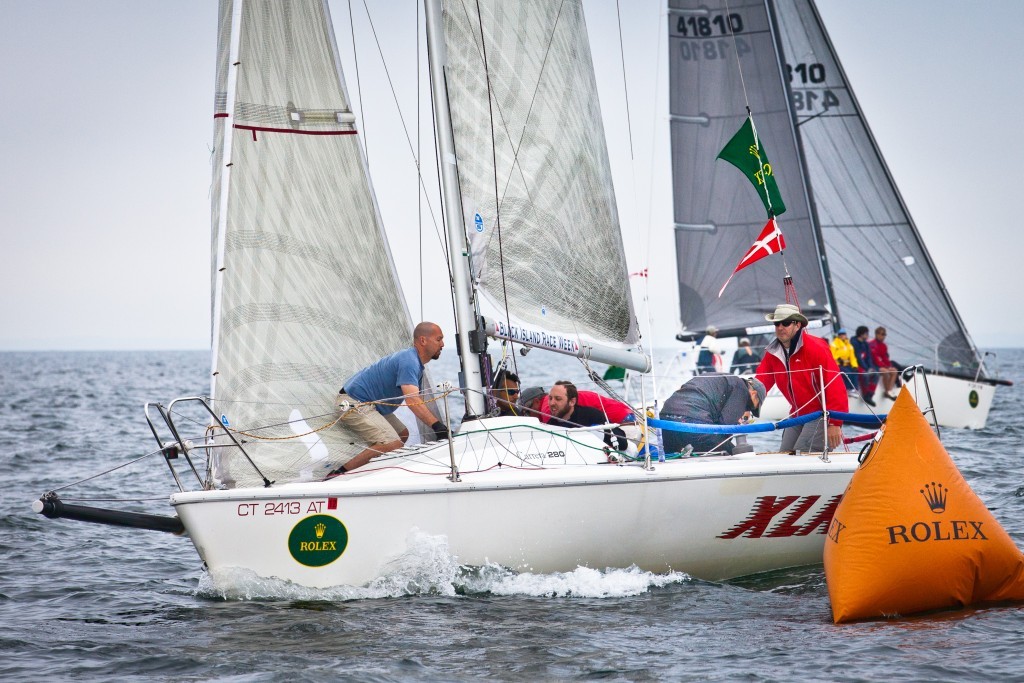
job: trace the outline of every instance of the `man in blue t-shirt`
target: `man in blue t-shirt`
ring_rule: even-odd
[[[425,364],[438,358],[444,346],[443,334],[439,326],[430,322],[420,322],[413,332],[413,346],[385,357],[360,371],[347,381],[339,394],[337,403],[340,409],[344,403],[350,406],[341,417],[341,422],[367,442],[367,448],[327,476],[331,478],[365,465],[373,457],[400,448],[408,438],[409,432],[405,425],[393,414],[404,401],[417,418],[432,426],[437,439],[448,438],[448,430],[426,406],[420,394],[420,384]]]

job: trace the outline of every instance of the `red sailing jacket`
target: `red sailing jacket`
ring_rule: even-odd
[[[876,338],[869,342],[869,348],[872,354],[873,361],[877,367],[882,368],[892,367],[891,359],[889,357],[887,343],[880,341]]]
[[[595,408],[603,412],[611,423],[620,423],[626,420],[626,417],[632,414],[632,410],[626,405],[620,402],[592,391],[578,390],[577,405]],[[545,423],[550,420],[549,399],[545,394],[540,405],[538,418]]]
[[[809,414],[821,409],[821,402],[817,392],[821,381],[818,367],[824,368],[826,404],[830,411],[848,412],[849,406],[847,393],[837,365],[826,342],[802,330],[796,340],[795,350],[790,354],[788,369],[786,363],[785,354],[780,342],[776,339],[769,344],[755,375],[769,391],[773,385],[778,387],[791,406],[791,415],[797,416]],[[830,418],[829,424],[840,425],[843,421]]]

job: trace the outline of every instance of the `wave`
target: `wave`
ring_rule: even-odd
[[[200,580],[197,592],[200,597],[228,600],[260,600],[337,601],[394,598],[412,596],[476,596],[487,595],[570,598],[615,598],[639,595],[652,589],[691,581],[687,574],[679,572],[660,574],[644,571],[635,566],[623,569],[598,569],[580,566],[570,571],[545,573],[519,572],[491,563],[481,566],[462,565],[450,551],[445,537],[412,531],[407,540],[407,550],[384,566],[379,577],[363,586],[344,585],[316,588],[304,587],[282,579],[260,577],[246,569],[228,568],[206,573]]]

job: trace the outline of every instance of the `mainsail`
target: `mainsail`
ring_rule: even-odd
[[[212,392],[215,408],[231,428],[245,434],[246,450],[268,479],[279,482],[315,477],[361,449],[341,425],[308,434],[335,421],[334,400],[346,379],[367,363],[410,344],[411,325],[381,225],[346,93],[326,1],[221,0],[216,100],[213,201],[214,269]],[[219,450],[214,473],[221,486],[255,485],[263,481],[236,449]]]
[[[737,274],[721,299],[718,292],[765,224],[766,214],[760,198],[742,173],[715,157],[744,122],[748,101],[760,141],[769,152],[776,180],[788,210],[777,220],[787,242],[786,263],[794,279],[801,306],[809,317],[827,318],[829,302],[809,199],[805,191],[799,151],[775,40],[764,0],[669,0],[669,28],[670,120],[675,230],[679,289],[680,319],[685,330],[701,331],[710,324],[723,329],[764,324],[764,314],[784,299],[782,260],[774,256]]]
[[[774,5],[796,120],[811,181],[813,196],[842,324],[847,327],[885,325],[892,357],[905,365],[917,364],[974,375],[978,367],[978,354],[950,298],[893,181],[843,71],[812,0],[774,0]]]
[[[699,330],[710,323],[723,329],[763,324],[761,314],[782,299],[781,265],[775,257],[739,273],[720,300],[716,291],[763,225],[765,212],[743,177],[714,157],[739,125],[749,104],[761,139],[771,153],[775,176],[789,210],[778,221],[787,243],[786,260],[806,314],[847,327],[885,325],[892,357],[900,362],[975,375],[979,357],[902,201],[836,57],[812,0],[670,0],[670,88],[673,172],[681,318],[684,329]]]
[[[454,0],[443,4],[447,64],[446,75],[465,221],[472,245],[474,278],[504,321],[506,309],[512,323],[531,324],[567,337],[628,344],[636,342],[637,331],[585,23],[580,0],[503,2],[492,0],[468,3]]]

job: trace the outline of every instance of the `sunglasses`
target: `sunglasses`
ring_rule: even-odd
[[[509,395],[515,395],[520,394],[520,389],[504,389],[506,390],[502,390]]]
[[[778,321],[773,324],[777,327],[788,327],[798,322],[794,320],[787,320],[785,321]]]

